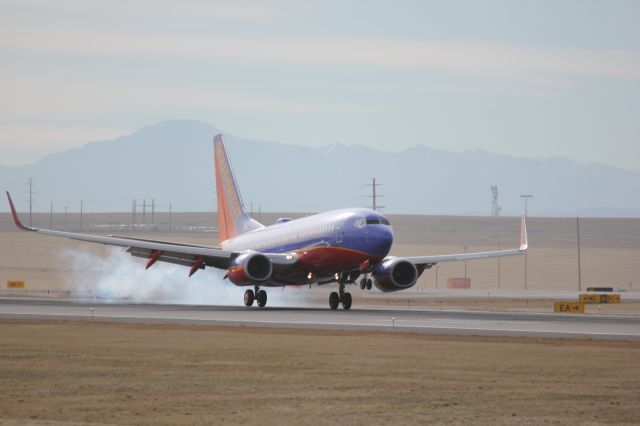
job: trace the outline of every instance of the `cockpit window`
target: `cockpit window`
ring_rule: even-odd
[[[390,223],[386,218],[382,217],[371,217],[367,218],[363,218],[355,219],[354,223],[355,227],[359,228],[363,228],[366,225],[390,225]]]
[[[390,223],[387,219],[383,217],[378,217],[380,218],[370,218],[366,219],[366,224],[369,225],[381,225],[379,224],[386,225],[390,225]]]

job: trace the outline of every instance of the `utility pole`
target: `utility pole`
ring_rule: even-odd
[[[580,218],[576,217],[577,233],[577,243],[578,265],[578,289],[580,293],[581,289],[581,257],[580,236],[580,228],[579,219]]]
[[[67,217],[69,216],[67,216],[68,210],[68,206],[66,206],[64,207],[65,211],[65,230],[69,231],[67,230],[69,229],[68,226],[68,221]]]
[[[466,287],[467,279],[467,260],[465,256],[464,265],[464,271],[465,285]],[[466,255],[467,252],[467,246],[464,246],[464,251]]]
[[[501,288],[501,258],[499,257],[497,258],[498,264],[498,290],[502,289]],[[498,251],[502,250],[501,249],[501,239],[499,235],[498,238]]]
[[[151,209],[151,224],[154,225],[155,215],[155,199],[152,199]]]
[[[524,199],[525,205],[525,218],[526,218],[528,213],[527,210],[528,205],[527,204],[528,199],[533,197],[533,195],[520,195],[520,197]]]
[[[378,194],[377,189],[377,187],[382,186],[382,184],[376,182],[376,177],[372,178],[372,183],[367,185],[372,187],[372,195],[368,197],[372,198],[372,209],[376,211],[380,209],[384,208],[384,206],[378,204],[377,199],[383,197],[383,195]]]
[[[82,232],[83,226],[83,200],[81,200],[80,205],[80,229]]]
[[[29,205],[29,226],[32,226],[32,217],[33,197],[34,192],[33,189],[34,184],[33,181],[34,179],[31,177],[28,178],[28,183]]]
[[[528,290],[527,283],[527,251],[525,251],[524,274],[524,290]],[[520,195],[520,197],[524,199],[525,205],[525,220],[527,217],[527,203],[528,199],[534,197],[531,195],[527,194]]]

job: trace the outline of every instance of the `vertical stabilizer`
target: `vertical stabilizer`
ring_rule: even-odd
[[[237,235],[264,227],[260,223],[252,219],[246,214],[224,143],[222,135],[218,134],[214,138],[213,144],[214,148],[215,173],[216,181],[218,221],[220,241],[224,241]]]

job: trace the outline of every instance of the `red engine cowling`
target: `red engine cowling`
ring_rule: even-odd
[[[235,285],[249,285],[264,282],[270,279],[273,271],[273,265],[269,258],[263,254],[255,252],[249,252],[242,254],[235,259],[227,271],[226,275]]]
[[[393,292],[407,289],[415,285],[420,275],[415,265],[407,260],[400,258],[393,258],[385,261],[376,267],[372,273],[375,286],[380,290],[384,292]]]

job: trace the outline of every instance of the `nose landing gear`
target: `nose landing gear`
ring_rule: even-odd
[[[360,280],[360,287],[363,291],[364,289],[371,290],[372,288],[372,280],[365,277]]]

